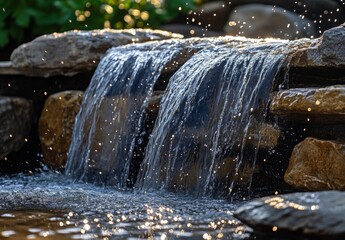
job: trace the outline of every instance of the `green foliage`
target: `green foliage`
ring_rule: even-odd
[[[81,0],[0,0],[0,47],[6,46],[10,41],[14,41],[18,43],[46,33],[58,32],[76,29],[116,28],[114,29],[131,28],[154,28],[177,17],[181,12],[185,13],[193,9],[197,1],[195,0],[96,0],[91,0],[87,1]]]

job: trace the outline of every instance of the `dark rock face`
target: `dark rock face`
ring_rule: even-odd
[[[266,235],[269,234],[286,238],[292,239],[297,236],[301,238],[306,238],[313,237],[317,239],[345,239],[345,206],[344,201],[345,197],[345,193],[334,191],[325,191],[327,192],[296,193],[263,198],[251,201],[245,204],[236,211],[234,215],[244,223],[251,227],[256,231]]]
[[[32,125],[33,113],[33,106],[31,102],[27,100],[22,98],[4,97],[0,97],[0,155],[0,159],[2,159],[12,152],[17,151],[24,145],[26,141]]]
[[[311,47],[297,51],[294,55],[291,60],[291,66],[300,67],[330,67],[345,68],[345,24],[343,24],[338,27],[333,28],[328,30],[324,32],[323,36]]]
[[[39,122],[39,136],[41,143],[45,161],[48,166],[54,169],[59,169],[65,166],[67,158],[67,154],[71,141],[75,118],[80,108],[83,96],[83,91],[66,91],[52,95],[46,100]]]
[[[319,140],[314,138],[307,138],[295,147],[292,154],[289,165],[284,178],[287,183],[297,188],[311,191],[330,190],[345,190],[345,144],[339,143],[339,142]]]
[[[57,75],[62,75],[71,76],[81,72],[89,71],[96,68],[100,59],[109,48],[127,44],[134,43],[173,38],[180,38],[183,36],[163,31],[153,30],[143,30],[139,29],[135,30],[113,30],[107,29],[105,30],[79,31],[71,31],[63,33],[56,33],[42,36],[37,38],[31,42],[22,45],[13,52],[11,56],[12,66],[24,74],[31,76],[42,76],[47,77]]]

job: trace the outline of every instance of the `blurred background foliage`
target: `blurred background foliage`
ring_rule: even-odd
[[[24,42],[29,41],[38,36],[43,34],[78,29],[89,29],[112,28],[116,29],[135,28],[156,28],[162,24],[170,21],[194,9],[201,0],[91,0],[87,1],[83,0],[0,0],[0,48],[4,48],[11,45],[17,45]]]

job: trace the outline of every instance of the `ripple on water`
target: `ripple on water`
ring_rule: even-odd
[[[251,230],[232,217],[232,211],[236,208],[236,204],[230,204],[222,200],[216,200],[204,198],[198,199],[160,192],[146,194],[118,191],[108,188],[102,188],[87,184],[75,183],[59,174],[51,173],[45,173],[30,177],[20,176],[12,178],[0,178],[0,185],[0,238],[23,239],[118,239],[227,239],[247,239]]]

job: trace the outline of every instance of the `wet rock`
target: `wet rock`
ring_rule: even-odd
[[[71,142],[72,134],[76,115],[79,112],[83,96],[83,91],[66,91],[52,95],[46,100],[39,122],[39,136],[41,143],[45,161],[48,166],[54,169],[59,169],[63,168],[66,162],[68,150]]]
[[[226,34],[237,36],[243,36],[253,38],[265,38],[269,37],[285,39],[293,39],[313,36],[317,36],[317,31],[312,21],[307,19],[301,19],[299,14],[287,11],[284,9],[277,6],[273,9],[272,5],[258,4],[247,4],[245,5],[234,8],[227,23],[224,28]]]
[[[279,142],[280,137],[282,136],[282,132],[280,131],[279,127],[271,124],[254,122],[249,128],[248,132],[247,143],[254,147],[257,147],[265,149],[271,149],[277,146]],[[243,136],[239,136],[240,140]]]
[[[81,31],[71,31],[63,33],[57,33],[41,36],[30,42],[22,45],[15,50],[11,56],[12,66],[24,74],[31,76],[42,76],[47,77],[55,75],[62,75],[71,76],[81,72],[89,71],[95,69],[106,50],[112,47],[133,43],[167,39],[172,38],[180,38],[183,36],[163,31],[155,30],[144,30],[140,29],[122,30],[114,30],[107,29],[103,30]]]
[[[67,155],[71,141],[75,118],[80,109],[83,96],[83,91],[64,91],[50,96],[46,101],[39,122],[39,135],[46,165],[54,169],[60,169],[64,167],[67,159]],[[143,126],[143,128],[152,128],[155,120],[158,114],[160,101],[163,95],[163,91],[155,91],[148,102],[147,112],[150,122]],[[143,129],[143,132],[152,131],[152,129]],[[105,107],[109,107],[111,103],[107,103]],[[118,105],[125,109],[126,105]],[[103,139],[101,135],[99,139]]]
[[[333,141],[320,140],[313,138],[307,138],[296,146],[293,151],[288,168],[283,179],[288,183],[298,189],[314,191],[327,190],[345,190],[345,143],[341,143]]]
[[[27,140],[32,124],[33,116],[33,105],[31,101],[21,98],[6,97],[0,96],[0,123],[1,121],[0,130],[0,159],[2,159],[12,152],[17,151],[24,145]]]
[[[147,110],[148,114],[152,115],[155,119],[158,115],[159,111],[160,103],[164,94],[164,91],[154,91],[151,97],[148,102]]]
[[[165,24],[167,25],[160,26],[160,29],[167,31],[176,33],[181,34],[186,38],[197,37],[217,37],[226,35],[222,32],[218,31],[213,31],[209,30],[205,31],[205,28],[199,26],[182,24]]]
[[[303,88],[291,89],[279,92],[273,96],[270,106],[270,110],[274,115],[283,116],[299,117],[304,120],[308,119],[315,122],[343,122],[345,118],[345,85],[339,85],[323,88]]]
[[[345,23],[339,26],[325,31],[321,38],[317,40],[312,46],[298,51],[294,53],[291,59],[291,66],[298,67],[330,67],[345,68]]]
[[[234,216],[258,232],[264,234],[267,238],[270,234],[277,237],[281,236],[285,239],[295,239],[294,237],[304,238],[327,239],[345,239],[345,207],[344,203],[345,193],[336,191],[325,191],[327,192],[305,193],[296,193],[263,198],[246,203],[235,212]]]

